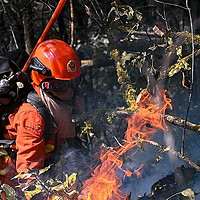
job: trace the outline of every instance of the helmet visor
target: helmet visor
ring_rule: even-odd
[[[68,80],[70,81],[64,80],[53,79],[53,80],[43,82],[42,85],[43,90],[44,88],[50,91],[51,92],[66,92],[69,88],[73,89],[79,85],[79,83],[76,79]]]

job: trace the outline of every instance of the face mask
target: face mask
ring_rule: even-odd
[[[52,99],[48,94],[41,90],[41,92],[40,90],[42,100],[49,109],[54,118],[54,120],[57,126],[57,129],[58,137],[63,138],[67,138],[74,137],[75,135],[75,126],[73,122],[72,124],[72,118],[71,116],[73,107],[71,105],[67,104],[67,105],[55,99]]]

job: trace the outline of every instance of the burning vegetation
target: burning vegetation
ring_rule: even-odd
[[[100,2],[89,0],[89,4],[81,2],[74,3],[76,7],[82,5],[86,9],[88,24],[88,30],[92,27],[94,31],[89,31],[88,43],[81,39],[74,44],[74,31],[71,23],[67,30],[71,28],[71,42],[86,64],[81,67],[86,80],[83,84],[83,94],[86,101],[86,112],[81,115],[74,116],[77,125],[78,145],[74,147],[64,144],[59,153],[54,156],[47,167],[37,172],[31,170],[26,173],[19,174],[12,179],[16,182],[16,191],[6,184],[1,185],[1,189],[5,194],[8,200],[28,198],[26,199],[77,200],[161,200],[198,199],[200,190],[199,144],[199,135],[200,129],[199,120],[199,105],[200,99],[198,93],[200,82],[198,77],[195,73],[195,61],[199,55],[200,36],[194,33],[191,28],[190,34],[186,29],[192,25],[190,9],[187,4],[182,5],[183,1],[178,4],[173,4],[157,1],[152,5],[146,5],[148,9],[154,6],[156,10],[149,10],[137,5],[138,1],[130,1],[130,5],[115,0],[110,4],[109,10]],[[187,25],[179,30],[172,26],[175,18],[171,13],[180,13],[184,16],[188,15],[187,19],[180,19],[180,15],[176,18]],[[93,55],[87,65],[88,52]],[[0,153],[7,155],[5,151],[1,148]],[[84,45],[90,50],[86,53]],[[195,78],[198,78],[196,85],[194,83]],[[73,16],[73,9],[69,10]],[[186,130],[191,130],[187,135]],[[152,18],[151,23],[147,21]],[[192,103],[192,96],[195,97]]]
[[[145,90],[141,95],[140,99],[137,103],[137,108],[133,115],[128,119],[128,127],[124,138],[125,140],[122,144],[115,148],[108,149],[100,155],[101,164],[92,170],[92,177],[83,183],[83,189],[79,198],[84,200],[89,199],[96,199],[101,200],[114,199],[118,200],[123,199],[128,196],[119,189],[122,183],[121,179],[120,179],[116,173],[116,168],[118,168],[123,172],[125,176],[130,176],[133,174],[137,174],[138,176],[140,167],[132,172],[128,170],[125,170],[122,168],[123,164],[123,159],[121,158],[128,150],[133,148],[137,146],[139,140],[149,140],[151,136],[155,133],[157,128],[159,128],[165,131],[167,130],[164,120],[164,116],[166,108],[169,107],[171,108],[170,100],[165,95],[166,91],[162,91],[157,97],[153,97]]]

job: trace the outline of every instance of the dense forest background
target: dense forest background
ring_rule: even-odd
[[[93,109],[99,107],[109,106],[113,107],[124,105],[121,94],[118,92],[119,87],[115,70],[115,62],[110,56],[111,50],[118,49],[121,54],[124,50],[128,53],[133,53],[138,56],[146,51],[147,56],[142,57],[149,57],[148,62],[152,62],[150,55],[159,53],[148,49],[149,47],[166,42],[171,38],[175,37],[174,33],[187,31],[190,32],[190,21],[188,12],[185,0],[169,1],[157,1],[151,0],[139,1],[99,1],[95,0],[83,1],[67,1],[66,5],[50,33],[48,38],[55,38],[63,40],[74,47],[81,60],[92,60],[93,64],[86,62],[81,66],[93,66],[91,67],[83,67],[84,75],[86,75],[85,89],[86,100],[88,105],[87,109]],[[42,33],[54,11],[57,5],[58,1],[36,1],[32,0],[26,1],[14,1],[1,0],[0,9],[0,52],[7,52],[19,48],[25,49],[30,54]],[[192,0],[188,2],[192,17],[192,25],[195,33],[198,34],[200,21],[199,16],[199,6],[200,2]],[[160,61],[155,65],[160,65],[163,60],[162,58],[156,58],[155,62]],[[138,86],[136,83],[137,88],[144,88],[145,84]],[[160,34],[156,33],[155,26],[157,27]],[[144,77],[141,72],[139,76],[133,78]],[[166,38],[162,35],[167,33]],[[135,85],[135,80],[131,80]],[[141,90],[137,90],[137,95],[140,91]]]
[[[166,162],[162,161],[160,155],[153,153],[155,149],[146,149],[148,156],[143,158],[141,154],[133,160],[144,160],[146,164],[143,169],[144,179],[133,183],[131,179],[126,179],[124,188],[128,193],[133,192],[132,198],[136,199],[139,196],[144,195],[141,199],[164,199],[191,186],[198,194],[199,183],[193,184],[186,184],[172,191],[170,187],[164,187],[165,183],[174,183],[174,179],[161,179],[171,173],[179,176],[181,170],[182,176],[189,180],[196,180],[200,177],[192,171],[192,176],[188,176],[188,168],[173,170],[186,162],[184,155],[199,165],[199,134],[200,114],[199,110],[200,102],[199,90],[200,84],[199,74],[200,16],[200,1],[196,0],[137,0],[133,1],[127,0],[106,1],[90,0],[68,0],[59,17],[47,38],[55,38],[63,40],[72,46],[78,54],[81,61],[83,75],[82,88],[86,104],[86,110],[82,115],[76,116],[79,122],[79,135],[83,139],[84,147],[91,151],[105,147],[111,148],[123,142],[123,137],[127,127],[126,118],[129,118],[136,108],[135,103],[140,100],[142,94],[147,91],[154,97],[157,93],[157,87],[167,90],[167,95],[172,101],[173,110],[167,110],[166,120],[170,129],[164,137],[156,136],[154,139],[161,143],[169,144],[168,138],[173,138],[173,147],[176,151],[175,155],[182,161],[171,164],[167,162],[167,156],[163,156]],[[24,49],[30,54],[50,19],[58,3],[56,0],[0,0],[0,54],[19,48]],[[83,182],[88,174],[81,171],[82,165],[71,168],[67,166],[67,160],[70,156],[65,160],[61,168],[69,173],[76,171],[80,173],[79,177]],[[160,188],[151,186],[160,179],[164,182]],[[133,161],[129,156],[124,159],[130,166]],[[152,193],[148,198],[144,193],[150,193],[150,189]],[[195,170],[199,171],[198,166],[192,165]],[[155,160],[160,161],[160,165],[155,164]],[[84,159],[79,154],[79,161]],[[177,199],[183,198],[176,195]],[[148,170],[153,168],[157,171]]]

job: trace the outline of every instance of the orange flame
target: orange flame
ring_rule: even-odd
[[[100,156],[101,164],[96,167],[93,171],[91,178],[86,180],[83,184],[83,189],[80,196],[79,195],[79,200],[110,200],[108,199],[116,200],[126,199],[127,195],[119,189],[122,184],[122,180],[116,174],[116,167],[124,172],[126,176],[131,176],[134,172],[137,176],[141,176],[139,170],[143,167],[141,166],[133,172],[122,169],[123,162],[122,157],[128,150],[136,146],[137,142],[136,137],[139,136],[140,138],[148,140],[156,131],[157,128],[161,129],[164,131],[168,130],[164,120],[164,116],[166,108],[172,109],[170,102],[172,101],[165,96],[166,91],[161,91],[160,95],[156,97],[152,97],[146,90],[141,96],[140,100],[137,104],[139,108],[134,113],[128,120],[128,127],[124,138],[125,140],[122,146],[119,146],[113,149],[109,149],[104,153]]]

